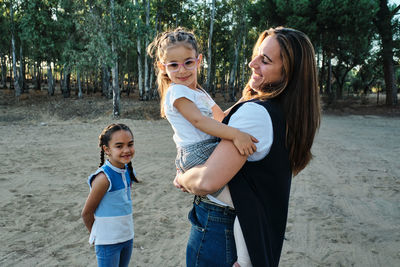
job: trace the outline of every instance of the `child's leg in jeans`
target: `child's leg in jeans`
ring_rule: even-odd
[[[250,258],[248,252],[247,248],[241,228],[239,221],[237,217],[235,217],[234,226],[233,231],[234,229],[234,237],[236,246],[237,258],[237,262],[240,266],[241,267],[250,267],[252,266]],[[233,204],[228,185],[226,185],[218,196],[217,199],[227,204],[231,207],[234,207]]]
[[[247,248],[241,228],[238,218],[236,216],[234,223],[234,237],[236,246],[237,254],[238,259],[237,260],[237,264],[238,262],[241,267],[250,267],[252,266],[250,258],[248,252]]]

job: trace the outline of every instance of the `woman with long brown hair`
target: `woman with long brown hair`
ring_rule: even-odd
[[[291,179],[307,166],[312,157],[311,148],[315,135],[320,123],[320,109],[315,56],[312,44],[305,34],[293,29],[279,27],[262,32],[254,48],[252,60],[249,65],[252,70],[252,75],[243,92],[244,101],[233,108],[224,120],[227,124],[250,134],[258,139],[257,150],[252,156],[243,156],[238,153],[231,141],[222,140],[204,165],[197,166],[174,180],[175,186],[196,195],[189,217],[192,224],[192,228],[187,248],[187,266],[232,266],[236,260],[232,230],[236,214],[240,224],[249,255],[249,262],[246,266],[278,266],[283,242],[287,218]],[[235,210],[213,202],[208,195],[216,191],[228,183]]]

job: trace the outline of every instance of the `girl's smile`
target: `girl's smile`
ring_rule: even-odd
[[[180,77],[176,77],[177,79],[181,81],[185,81],[190,78],[191,75],[186,75],[188,76]]]
[[[109,146],[104,146],[104,150],[108,156],[110,163],[116,167],[121,169],[125,168],[125,164],[129,163],[133,157],[135,152],[133,141],[133,137],[129,131],[122,130],[114,132],[109,142]]]

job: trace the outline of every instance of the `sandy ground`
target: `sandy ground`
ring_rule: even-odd
[[[287,230],[280,266],[400,266],[400,118],[356,115],[345,116],[325,115],[313,149],[314,158],[311,164],[293,181]],[[81,220],[80,213],[88,193],[87,176],[97,168],[99,161],[97,138],[103,127],[112,122],[109,116],[95,118],[66,120],[51,116],[29,120],[13,120],[8,114],[8,106],[0,106],[0,161],[0,266],[96,266],[94,250],[88,243],[88,233]],[[136,184],[133,193],[135,236],[131,266],[185,266],[185,248],[190,225],[186,217],[191,205],[192,197],[173,188],[175,148],[172,139],[172,131],[166,120],[133,120],[124,118],[118,121],[128,124],[134,132],[136,152],[134,166],[142,183]]]

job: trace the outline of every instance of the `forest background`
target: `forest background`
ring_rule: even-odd
[[[194,30],[204,54],[204,62],[200,75],[200,84],[215,97],[219,93],[225,101],[235,101],[248,79],[251,70],[246,66],[251,58],[253,46],[259,33],[268,28],[281,25],[298,29],[306,33],[314,44],[318,65],[320,90],[325,104],[332,105],[343,99],[356,99],[366,103],[373,93],[379,103],[380,93],[386,106],[397,106],[398,100],[400,29],[398,14],[400,6],[394,2],[385,0],[191,0],[184,1],[172,0],[112,0],[108,1],[92,0],[29,0],[0,0],[0,57],[1,65],[0,88],[10,89],[17,99],[30,91],[46,91],[49,97],[59,92],[66,98],[97,94],[114,101],[112,115],[117,116],[121,113],[120,99],[131,94],[136,95],[139,100],[146,101],[158,98],[153,59],[146,54],[146,48],[157,33],[179,26]]]
[[[267,28],[282,25],[301,30],[309,36],[315,48],[324,110],[320,128],[312,149],[314,157],[309,166],[292,181],[288,221],[280,266],[318,267],[333,266],[398,266],[400,261],[400,165],[400,107],[398,103],[400,36],[399,17],[400,1],[366,0],[190,0],[107,0],[0,0],[0,241],[0,266],[97,266],[94,248],[88,244],[88,233],[82,222],[80,214],[88,194],[87,177],[99,164],[98,135],[106,125],[117,121],[127,124],[134,131],[136,155],[133,162],[141,183],[135,184],[132,196],[135,227],[135,238],[131,266],[185,266],[185,249],[190,227],[187,217],[193,198],[172,186],[176,148],[172,138],[173,132],[167,120],[160,120],[158,96],[152,59],[146,56],[145,48],[158,32],[179,26],[194,30],[202,48],[204,63],[199,76],[200,84],[211,93],[221,107],[227,107],[237,99],[250,74],[248,64],[257,35]]]

